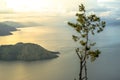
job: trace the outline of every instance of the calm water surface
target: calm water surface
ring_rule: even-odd
[[[49,50],[55,51],[59,51],[61,53],[59,58],[49,60],[30,62],[22,62],[18,61],[12,62],[8,62],[0,61],[0,80],[74,80],[74,78],[78,77],[79,69],[79,63],[77,57],[77,56],[74,51],[74,47],[77,45],[72,41],[71,37],[72,33],[70,31],[72,30],[68,28],[63,26],[64,27],[44,26],[40,26],[38,27],[32,27],[24,28],[20,28],[19,27],[20,31],[13,32],[13,35],[2,37],[0,37],[0,44],[14,44],[18,42],[29,42],[38,44]],[[120,57],[120,32],[119,34],[120,27],[107,27],[104,32],[99,34],[100,35],[96,35],[94,39],[91,39],[97,42],[97,47],[95,48],[100,48],[102,52],[102,53],[98,59],[94,62],[91,63],[90,61],[88,64],[88,72],[89,80],[120,80],[120,61],[119,63]]]

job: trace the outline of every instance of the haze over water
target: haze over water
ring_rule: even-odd
[[[60,0],[62,1],[54,0],[53,0],[52,4],[50,0],[39,0],[40,2],[37,2],[38,0],[32,0],[29,4],[26,0],[1,0],[0,4],[2,5],[2,9],[0,6],[0,20],[1,22],[6,21],[12,21],[26,24],[30,22],[36,23],[40,24],[36,26],[33,24],[27,27],[23,28],[19,28],[18,27],[19,31],[11,32],[14,34],[12,35],[4,36],[0,36],[0,45],[11,44],[16,44],[17,42],[34,43],[38,44],[49,50],[55,51],[59,51],[60,52],[59,57],[54,59],[41,61],[30,62],[26,62],[16,61],[12,62],[0,61],[0,80],[74,80],[74,78],[78,78],[79,70],[79,61],[76,54],[74,50],[76,46],[79,46],[73,41],[71,36],[75,33],[74,30],[67,25],[67,21],[72,21],[73,23],[75,19],[76,19],[74,15],[75,15],[77,8],[78,2],[74,0],[70,0],[69,5],[65,4],[68,3],[67,0]],[[96,36],[90,38],[97,43],[96,48],[100,48],[102,52],[99,58],[94,62],[89,62],[87,66],[88,68],[88,74],[89,80],[120,80],[120,65],[119,61],[120,51],[120,32],[119,34],[120,26],[119,22],[120,18],[118,13],[119,11],[119,0],[92,0],[88,1],[83,1],[88,9],[87,11],[92,13],[96,13],[98,15],[104,20],[106,20],[107,24],[107,25],[104,31],[98,35],[94,35]],[[42,5],[37,8],[36,4],[38,5],[41,1]],[[32,9],[31,4],[35,5]],[[16,3],[16,7],[12,2]],[[48,2],[47,5],[42,3],[45,3]],[[3,3],[6,1],[8,3]],[[21,4],[24,2],[24,5]]]
[[[18,42],[26,42],[35,43],[40,45],[49,50],[58,51],[60,52],[59,57],[55,59],[42,61],[30,62],[21,62],[17,61],[13,62],[8,62],[0,61],[0,80],[45,80],[72,80],[76,77],[78,77],[79,69],[79,64],[77,56],[74,51],[76,45],[71,38],[72,32],[73,32],[72,29],[67,26],[36,26],[38,27],[33,26],[30,27],[24,28],[20,28],[19,27],[20,31],[13,32],[13,35],[8,36],[0,37],[0,43],[3,44],[14,44]],[[120,79],[119,74],[120,69],[119,58],[120,54],[118,53],[120,52],[119,47],[120,47],[119,43],[120,43],[119,39],[120,39],[118,36],[120,36],[119,31],[119,26],[113,27],[108,26],[103,33],[100,33],[100,35],[96,35],[94,39],[97,43],[98,49],[99,47],[102,51],[102,53],[100,56],[96,61],[92,63],[88,63],[88,72],[89,80],[113,80],[113,79],[118,80]]]

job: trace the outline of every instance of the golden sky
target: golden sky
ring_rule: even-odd
[[[7,11],[20,12],[56,12],[60,13],[58,12],[62,13],[71,11],[75,11],[79,8],[77,8],[79,4],[83,3],[87,4],[87,7],[90,8],[93,6],[97,6],[98,4],[96,3],[105,2],[115,1],[113,0],[0,0],[0,13],[1,11],[5,11],[9,12]]]
[[[85,0],[79,1],[81,0],[0,0],[0,4],[1,6],[0,10],[10,10],[10,9],[16,12],[39,12],[48,11],[55,12],[53,11],[58,12],[64,12],[70,9],[74,9],[76,4],[78,4],[78,2],[81,2]]]
[[[89,12],[97,13],[97,15],[98,15],[105,18],[105,17],[108,18],[109,15],[109,18],[113,18],[117,20],[120,20],[119,14],[118,14],[120,10],[119,6],[120,2],[120,0],[0,0],[0,14],[1,16],[0,17],[2,17],[4,16],[3,15],[7,16],[6,15],[8,16],[6,17],[3,18],[9,18],[13,15],[14,17],[14,14],[9,15],[8,14],[4,14],[5,13],[12,12],[23,12],[27,13],[32,12],[33,15],[33,11],[34,12],[38,14],[39,11],[41,13],[38,15],[48,15],[46,16],[51,15],[51,16],[60,15],[75,15],[76,11],[78,11],[78,5],[82,3],[84,3],[86,8],[88,11]],[[109,20],[110,20],[112,19],[107,19]],[[26,14],[22,15],[23,16]],[[30,15],[31,17],[31,14]]]

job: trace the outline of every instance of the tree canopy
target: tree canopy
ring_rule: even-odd
[[[94,34],[102,32],[105,27],[106,23],[105,21],[101,21],[100,17],[96,16],[96,14],[93,14],[87,15],[85,7],[82,3],[80,6],[79,4],[79,11],[80,12],[76,13],[77,20],[76,18],[76,23],[68,22],[68,25],[74,29],[78,34],[72,35],[72,37],[74,41],[79,43],[80,45],[81,46],[75,49],[75,50],[77,54],[80,61],[80,69],[79,80],[85,80],[83,79],[87,80],[87,71],[86,62],[87,62],[86,60],[90,58],[92,62],[93,61],[98,57],[100,56],[98,55],[102,52],[98,49],[93,49],[93,45],[94,47],[96,43],[90,40],[90,35],[96,35]],[[83,68],[85,72],[84,73],[85,75],[83,76]]]

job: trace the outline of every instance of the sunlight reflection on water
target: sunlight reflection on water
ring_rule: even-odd
[[[77,56],[74,51],[75,44],[71,38],[72,33],[68,31],[67,33],[66,30],[68,30],[64,27],[44,26],[40,26],[38,27],[32,27],[24,28],[20,28],[20,31],[13,32],[13,35],[8,36],[0,37],[0,44],[14,44],[18,42],[26,42],[35,43],[40,45],[44,47],[49,50],[58,51],[61,53],[59,58],[54,59],[50,60],[41,61],[31,62],[22,62],[18,61],[12,62],[6,62],[0,61],[0,80],[72,80],[76,77],[78,77],[79,69],[79,63],[77,57]],[[110,27],[104,31],[104,32],[99,35],[96,36],[94,40],[98,42],[97,46],[102,50],[102,54],[100,56],[95,62],[91,63],[89,61],[88,66],[88,72],[89,80],[118,80],[120,79],[119,75],[120,69],[119,59],[120,53],[119,55],[120,49],[119,51],[120,45],[120,40],[118,36],[120,35],[119,32],[119,27],[114,28]]]

